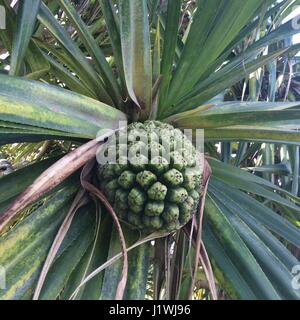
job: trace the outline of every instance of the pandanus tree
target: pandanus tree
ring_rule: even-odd
[[[298,32],[294,21],[280,22],[298,1],[250,0],[226,0],[173,1],[141,0],[100,1],[40,0],[13,1],[0,0],[6,12],[6,30],[0,30],[0,145],[20,143],[49,147],[51,143],[64,145],[53,154],[45,152],[28,165],[0,178],[0,265],[6,276],[6,287],[0,290],[0,299],[178,299],[201,298],[217,299],[221,297],[245,299],[299,299],[300,293],[294,285],[294,266],[298,265],[297,250],[300,246],[299,216],[300,210],[297,192],[299,163],[293,161],[292,189],[282,188],[285,177],[266,170],[261,177],[249,165],[252,155],[266,144],[287,146],[290,157],[300,158],[295,151],[300,140],[300,111],[298,102],[268,102],[250,98],[247,102],[217,100],[215,96],[275,61],[292,56],[299,50],[300,45],[282,45],[284,39]],[[192,145],[183,154],[184,167],[178,167],[161,159],[152,165],[102,166],[95,161],[96,152],[106,148],[106,141],[113,132],[118,132],[120,121],[130,123],[128,133],[143,128],[148,136],[157,129],[168,129],[176,150],[182,129],[204,129],[205,155],[197,153]],[[193,158],[206,156],[202,167],[197,167]],[[233,143],[238,144],[235,159],[231,158]],[[155,145],[161,152],[162,145],[157,141]],[[217,144],[221,145],[221,155],[216,149]],[[188,168],[194,169],[191,175],[186,174]]]

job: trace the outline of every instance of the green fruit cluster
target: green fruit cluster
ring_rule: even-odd
[[[107,197],[119,217],[127,222],[132,226],[146,232],[159,231],[173,231],[180,228],[190,220],[198,205],[202,176],[202,169],[198,161],[199,155],[190,141],[182,132],[170,125],[155,121],[147,121],[143,123],[134,123],[129,125],[126,132],[120,131],[114,140],[110,142],[105,150],[106,155],[110,152],[114,155],[116,163],[109,163],[99,166],[98,174],[100,183],[100,187]],[[121,142],[127,132],[127,145]]]

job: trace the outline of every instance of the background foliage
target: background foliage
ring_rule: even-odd
[[[299,154],[300,128],[298,44],[293,44],[292,38],[297,32],[288,16],[300,2],[296,0],[273,1],[245,0],[241,8],[240,0],[164,1],[55,0],[35,1],[16,1],[0,0],[7,12],[7,29],[0,32],[0,154],[11,161],[16,171],[0,179],[0,226],[5,225],[0,235],[0,263],[7,269],[7,290],[0,290],[0,299],[110,299],[115,297],[122,272],[121,250],[117,232],[105,206],[93,201],[82,201],[70,226],[66,231],[38,295],[36,289],[46,257],[65,218],[69,217],[81,187],[79,176],[83,162],[68,174],[58,160],[64,159],[77,150],[104,128],[116,129],[119,120],[156,119],[168,122],[179,128],[205,128],[205,155],[212,171],[205,203],[202,242],[199,249],[196,236],[202,226],[197,219],[178,232],[159,239],[145,238],[122,225],[127,246],[143,243],[129,253],[128,276],[124,299],[213,299],[214,283],[218,299],[299,299],[300,292],[292,287],[292,268],[299,263],[300,234],[299,229]],[[49,167],[53,173],[38,196],[27,194],[26,205],[21,208],[19,195]],[[5,213],[16,198],[15,218],[8,223]],[[214,279],[209,274],[206,251],[213,267]],[[82,283],[97,267],[99,272],[88,282]],[[55,183],[55,174],[66,178]]]

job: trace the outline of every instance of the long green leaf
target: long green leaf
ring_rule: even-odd
[[[242,44],[246,36],[251,35],[251,32],[255,32],[255,30],[263,20],[264,21],[268,19],[277,13],[279,9],[284,7],[287,2],[291,2],[293,0],[285,0],[272,7],[266,12],[261,11],[257,13],[261,15],[258,17],[251,23],[242,29],[241,31],[232,42],[224,51],[221,56],[219,56],[203,75],[199,81],[200,82],[205,79],[222,65],[223,62],[228,60],[228,59],[232,62],[233,59],[240,59],[240,62],[247,57],[254,55],[256,51],[258,51],[262,48],[259,46],[252,49],[252,46],[248,47],[246,51],[236,57],[237,58],[230,59],[230,54],[237,46]],[[270,44],[274,42],[270,39]]]
[[[110,105],[114,105],[111,98],[105,89],[103,83],[100,78],[79,48],[66,31],[59,23],[55,18],[52,13],[44,3],[41,3],[40,9],[38,14],[38,18],[41,23],[49,29],[49,30],[55,37],[63,47],[65,51],[73,62],[72,66],[77,74],[95,93],[100,100]]]
[[[44,160],[16,171],[8,175],[1,178],[0,189],[0,209],[3,202],[10,200],[19,194],[27,187],[45,170],[57,160],[57,157]]]
[[[273,248],[277,244],[277,249],[283,257],[282,261],[287,264],[290,269],[297,263],[297,259],[282,245],[282,248],[278,239],[266,230],[268,229],[299,247],[299,239],[300,229],[296,227],[283,217],[278,214],[249,196],[233,188],[231,188],[226,184],[217,182],[215,180],[211,182],[210,187],[215,196],[226,205],[231,208],[248,224],[253,228],[255,228],[255,232],[259,232],[261,237],[268,241],[270,245],[273,241]]]
[[[1,109],[0,119],[9,122],[22,124],[75,134],[79,137],[88,138],[94,138],[100,129],[107,128],[112,129],[117,127],[119,120],[125,119],[124,115],[119,111],[100,102],[60,88],[28,80],[0,75],[1,86],[0,89],[0,111]]]
[[[31,73],[36,72],[42,70],[49,70],[49,65],[43,56],[40,50],[30,38],[32,31],[28,30],[34,25],[34,20],[36,17],[30,13],[29,15],[22,14],[21,10],[19,11],[20,15],[19,18],[21,25],[17,27],[17,16],[14,10],[10,7],[6,1],[0,0],[0,5],[3,5],[5,7],[7,27],[5,30],[0,30],[0,40],[1,38],[5,48],[10,52],[12,52],[13,41],[16,41],[16,46],[20,47],[19,50],[15,49],[13,53],[16,57],[12,59],[17,59],[19,53],[24,56],[17,60],[14,64],[23,63],[22,59],[24,59],[30,68]],[[25,6],[32,4],[33,1],[24,2]],[[39,1],[34,2],[34,9]],[[27,24],[26,19],[33,19]],[[18,34],[14,35],[14,30],[18,31]],[[28,72],[30,71],[25,69],[21,71]],[[12,65],[10,66],[11,69],[13,73]],[[31,40],[27,43],[28,39]],[[29,34],[26,36],[27,32]],[[23,36],[25,38],[22,40]],[[25,9],[28,11],[28,8]]]
[[[293,212],[299,215],[300,208],[298,204],[300,199],[292,194],[268,181],[268,180],[256,176],[238,168],[219,162],[219,163],[212,160],[208,160],[213,170],[213,176],[217,179],[227,183],[241,190],[255,194],[272,201],[276,203],[287,207],[293,210]],[[281,196],[284,195],[285,197]],[[288,199],[284,198],[287,197]]]
[[[278,256],[268,247],[261,240],[251,229],[236,216],[232,213],[236,210],[236,206],[231,206],[226,200],[222,201],[223,199],[217,196],[213,196],[213,198],[229,220],[233,227],[234,227],[250,249],[253,254],[258,260],[263,269],[266,273],[282,298],[291,299],[297,299],[300,297],[291,285],[292,278],[291,269],[288,269],[285,265],[286,261],[282,262]],[[250,226],[259,227],[257,224],[253,223]],[[246,219],[247,223],[249,223],[249,219]]]
[[[291,144],[300,145],[300,135],[299,131],[294,130],[290,130],[278,129],[270,127],[246,126],[234,126],[227,128],[223,128],[205,129],[205,141],[246,141],[269,142]]]
[[[199,2],[198,6],[193,18],[193,22],[190,29],[187,41],[181,56],[173,78],[171,84],[168,100],[168,104],[172,105],[180,98],[186,95],[197,82],[206,69],[224,50],[238,34],[243,27],[252,19],[255,13],[261,5],[261,1],[255,0],[246,0],[241,8],[239,0],[226,1],[212,0],[204,0]]]
[[[109,239],[111,235],[113,222],[109,215],[105,214],[102,214],[100,227],[94,243],[92,244],[91,249],[88,253],[90,259],[84,265],[84,271],[81,276],[80,281],[73,283],[71,279],[68,282],[68,286],[70,286],[69,295],[66,290],[66,293],[69,297],[73,293],[80,282],[86,276],[96,269],[98,267],[107,261],[108,252],[109,248],[109,242],[106,240]],[[102,288],[104,273],[102,272],[89,281],[80,291],[76,297],[76,299],[87,300],[99,300]],[[102,209],[101,211],[106,212]],[[101,247],[101,250],[98,249]]]
[[[162,112],[166,98],[168,94],[168,90],[172,75],[172,69],[175,56],[175,50],[177,42],[178,34],[179,22],[181,10],[181,0],[169,1],[168,5],[166,17],[166,24],[164,36],[163,47],[162,61],[161,66],[162,81],[160,89],[160,102],[159,111]]]
[[[146,0],[131,0],[133,1],[120,0],[120,28],[122,52],[125,76],[128,92],[132,100],[139,106],[142,119],[147,119],[150,113],[152,92],[152,75],[151,52],[150,36],[149,31],[148,13]]]
[[[203,228],[203,239],[205,246],[208,251],[213,267],[215,276],[218,282],[218,283],[227,294],[234,299],[234,298],[238,298],[248,300],[258,299],[259,297],[255,289],[251,288],[246,279],[238,269],[235,261],[225,251],[226,247],[224,247],[213,232],[213,230],[208,223],[204,223]]]
[[[84,95],[88,97],[95,98],[95,95],[75,76],[65,67],[64,68],[63,64],[59,63],[54,59],[50,56],[45,54],[46,59],[49,61],[51,68],[55,74],[57,78],[63,82],[66,86],[69,89],[74,92]]]
[[[265,123],[275,122],[279,120],[300,119],[300,108],[298,109],[276,110],[260,111],[258,108],[255,113],[251,111],[249,112],[245,111],[233,113],[213,114],[209,114],[201,113],[197,114],[196,112],[193,113],[193,117],[189,116],[186,119],[185,117],[179,118],[180,116],[175,120],[172,121],[175,125],[184,128],[196,128],[203,129],[210,128],[227,127],[237,125],[247,125],[254,126],[256,125],[261,126]]]
[[[9,299],[30,299],[40,270],[60,224],[70,205],[70,200],[77,189],[73,187],[69,187],[59,192],[42,206],[32,213],[15,227],[6,234],[0,238],[0,264],[6,269],[6,290],[0,290],[0,299],[6,300]]]
[[[65,239],[64,240],[50,269],[41,292],[40,299],[43,300],[53,300],[57,299],[65,286],[72,272],[76,267],[87,250],[94,236],[95,222],[95,217],[93,205],[89,205],[79,209]]]
[[[256,290],[258,297],[266,299],[278,299],[280,298],[267,277],[252,254],[238,234],[234,229],[225,214],[214,200],[213,200],[209,194],[206,199],[205,208],[205,215],[212,227],[218,235],[218,240],[224,245],[226,252],[230,255],[232,259],[235,259],[237,267],[253,290]]]
[[[115,15],[113,11],[113,4],[111,0],[108,1],[104,0],[99,0],[105,19],[105,21],[111,41],[111,47],[112,45],[114,59],[119,71],[121,83],[122,83],[122,94],[126,93],[127,92],[126,88],[126,84],[123,65],[122,50],[121,46],[120,29],[115,17]]]
[[[134,299],[142,299],[145,293],[146,283],[145,277],[148,272],[147,266],[149,265],[147,243],[146,246],[136,248],[128,254],[128,258],[131,262],[129,266],[127,283],[133,286],[131,289],[130,285],[126,287],[125,296]],[[123,261],[117,261],[112,265],[106,269],[105,268],[100,300],[101,299],[108,300],[115,298],[116,292],[122,269]],[[121,251],[119,236],[115,228],[112,231],[109,246],[109,250],[107,259],[111,258]],[[127,247],[129,247],[136,242],[139,237],[138,233],[122,225],[123,232],[126,240]],[[141,281],[137,281],[138,278]]]
[[[20,75],[21,68],[28,46],[30,40],[34,29],[35,24],[38,11],[40,6],[41,0],[28,0],[26,1],[21,1],[18,10],[18,18],[16,31],[14,37],[12,48],[11,56],[10,73],[12,75]]]
[[[127,282],[126,289],[124,295],[124,299],[129,300],[144,300],[146,292],[151,256],[151,243],[146,243],[136,248],[130,252],[128,257],[129,269],[129,274]]]
[[[189,94],[185,96],[179,101],[175,104],[169,105],[168,109],[165,111],[164,116],[167,116],[181,112],[193,109],[198,106],[208,101],[227,88],[233,85],[247,76],[252,72],[256,70],[260,67],[282,55],[285,53],[287,53],[290,48],[285,49],[280,49],[266,56],[263,56],[249,62],[243,62],[232,65],[230,63],[217,72],[213,73],[205,80],[200,82],[196,87],[191,89]]]
[[[74,7],[69,0],[58,0],[61,6],[76,28],[82,41],[93,58],[97,70],[103,79],[104,84],[106,89],[110,94],[113,98],[116,105],[120,106],[122,103],[121,95],[119,86],[113,74],[112,70],[107,61],[104,55],[93,37],[90,32],[88,28],[79,15]]]

